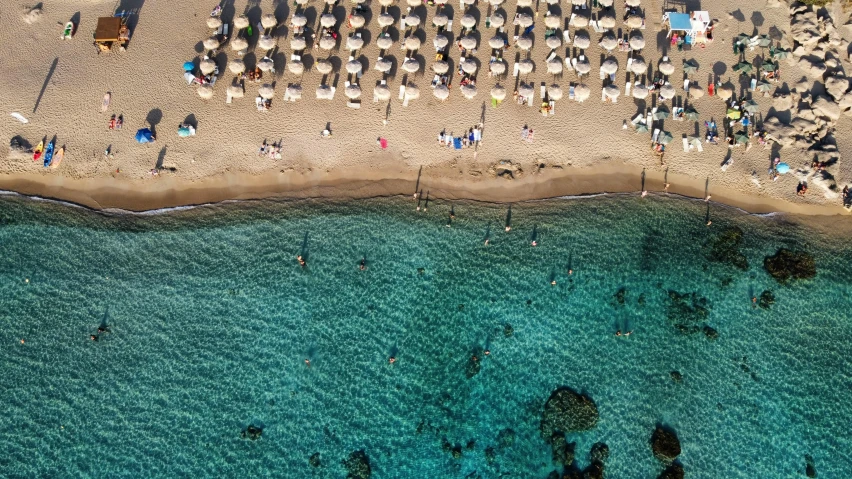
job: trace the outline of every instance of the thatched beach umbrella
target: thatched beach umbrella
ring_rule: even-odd
[[[288,86],[285,92],[285,96],[291,100],[296,100],[301,99],[302,95],[302,87],[297,84]]]
[[[326,50],[330,50],[336,47],[336,39],[329,35],[328,35],[321,38],[319,44],[319,48]]]
[[[562,62],[557,57],[547,62],[547,73],[557,75],[563,72],[563,66]]]
[[[311,0],[295,0],[295,4],[300,5],[305,5]]]
[[[526,35],[523,35],[517,40],[516,45],[519,48],[526,51],[531,49],[533,45],[533,42],[532,38]]]
[[[521,28],[526,28],[532,25],[534,21],[532,16],[531,16],[527,14],[521,14],[517,17],[516,21]]]
[[[403,62],[402,69],[407,72],[412,73],[418,72],[420,68],[420,64],[418,60],[414,58],[408,58]]]
[[[613,0],[598,0],[598,4],[602,7],[611,7],[613,4]]]
[[[432,66],[433,71],[438,74],[441,75],[447,73],[449,70],[449,64],[445,61],[436,61]]]
[[[329,28],[335,26],[337,22],[336,17],[332,14],[326,13],[321,16],[320,23],[322,27]]]
[[[506,64],[501,61],[492,61],[489,65],[490,70],[493,75],[501,75],[505,74],[506,70]]]
[[[379,0],[379,4],[382,6],[387,7],[392,5],[394,1],[395,0]]]
[[[376,41],[377,46],[382,50],[386,50],[392,47],[393,43],[393,40],[391,36],[387,34],[385,34],[378,37]]]
[[[304,27],[307,23],[307,18],[305,15],[301,14],[295,14],[291,19],[291,24],[296,27]]]
[[[534,95],[534,87],[531,85],[525,84],[521,84],[518,88],[518,94],[523,97],[529,98],[531,99]]]
[[[632,93],[633,97],[639,99],[645,99],[649,95],[649,91],[647,87],[643,84],[637,84],[633,86]]]
[[[517,0],[517,6],[520,7],[528,7],[532,5],[532,0]]]
[[[232,50],[238,52],[246,50],[248,47],[248,42],[244,38],[238,37],[231,40],[230,45]]]
[[[604,95],[608,98],[613,99],[617,99],[620,94],[620,88],[614,84],[610,84],[605,87],[603,91],[604,91]]]
[[[274,96],[274,90],[272,86],[268,84],[263,84],[258,90],[258,95],[265,99],[272,99]]]
[[[421,40],[417,37],[412,35],[405,38],[403,45],[404,49],[411,51],[418,50],[421,45]]]
[[[437,85],[433,90],[433,95],[437,98],[443,102],[449,97],[449,88],[445,85]]]
[[[463,15],[460,21],[461,25],[466,28],[473,28],[476,24],[476,18],[472,15],[468,14],[464,14],[466,15]]]
[[[612,74],[616,73],[618,69],[618,65],[616,60],[610,58],[606,60],[602,63],[600,68],[604,73],[608,74]]]
[[[243,87],[237,84],[233,84],[228,87],[226,91],[227,96],[234,98],[244,98],[244,91]]]
[[[582,60],[578,60],[574,67],[576,72],[580,75],[587,74],[591,71],[591,65],[587,58]]]
[[[374,97],[378,100],[383,101],[390,100],[391,92],[388,86],[383,84],[379,84],[374,89]]]
[[[730,99],[734,92],[734,88],[730,83],[726,83],[716,89],[716,93],[721,99],[726,100]]]
[[[589,17],[582,14],[577,15],[579,16],[574,17],[573,24],[576,27],[585,27],[589,25]]]
[[[645,47],[646,44],[644,38],[641,33],[637,33],[633,35],[629,38],[629,45],[631,49],[636,50],[640,50]]]
[[[351,27],[356,29],[364,26],[366,22],[365,17],[359,14],[352,14],[349,18],[349,23]]]
[[[207,100],[213,98],[213,87],[208,84],[200,85],[197,90],[198,95],[203,99]]]
[[[433,44],[436,50],[440,50],[444,48],[449,44],[449,39],[445,36],[440,34],[435,36],[433,40]]]
[[[676,94],[676,90],[671,84],[665,84],[660,87],[659,93],[660,97],[667,100],[673,98]]]
[[[547,4],[553,5],[558,4],[560,0],[547,0]]]
[[[351,51],[360,49],[364,46],[364,41],[362,37],[355,36],[347,37],[347,41],[346,45],[347,49]]]
[[[433,18],[432,24],[437,27],[442,27],[447,25],[448,21],[449,20],[447,15],[442,13],[437,13]]]
[[[274,14],[264,14],[261,18],[261,24],[264,29],[268,29],[275,28],[278,22]]]
[[[293,50],[296,51],[304,50],[307,47],[305,38],[301,36],[293,36],[290,40],[290,45]]]
[[[289,71],[294,74],[299,75],[304,74],[304,65],[301,61],[297,61],[293,60],[295,61],[290,61],[287,65]]]
[[[561,16],[555,15],[545,15],[545,25],[549,28],[560,28],[562,20]]]
[[[203,45],[206,50],[215,50],[220,47],[220,42],[216,36],[211,36],[203,41]]]
[[[406,0],[406,4],[407,2],[408,6],[415,7],[419,6],[422,4],[422,0]]]
[[[242,74],[245,70],[245,63],[240,59],[233,59],[228,63],[228,68],[232,73],[237,74]]]
[[[634,58],[630,66],[630,71],[635,74],[638,75],[644,74],[647,70],[647,65],[643,59],[639,58]]]
[[[549,48],[554,49],[558,48],[562,45],[562,41],[560,37],[556,35],[552,35],[546,38],[546,44]]]
[[[497,49],[502,48],[505,46],[505,41],[503,37],[499,36],[495,36],[488,40],[488,42],[489,46],[493,49]]]
[[[581,6],[586,5],[587,1],[588,0],[571,0],[571,3],[576,6]]]
[[[491,15],[491,27],[495,28],[499,28],[503,26],[505,23],[505,19],[501,14],[497,13]]]
[[[615,20],[614,16],[607,15],[599,19],[599,23],[600,27],[604,28],[609,29],[615,28],[616,24],[616,20]]]
[[[420,90],[416,85],[409,83],[406,87],[404,95],[404,100],[412,100],[420,98]]]
[[[642,17],[641,17],[637,15],[630,15],[627,19],[626,23],[628,27],[633,28],[641,28],[643,21]]]
[[[458,41],[462,48],[469,50],[476,48],[477,44],[476,38],[471,36],[464,36]]]
[[[694,86],[689,88],[689,97],[696,100],[702,98],[704,95],[704,89],[697,86]]]
[[[235,29],[239,30],[244,29],[248,27],[250,22],[249,21],[248,17],[245,15],[241,15],[234,19],[234,25]]]
[[[360,97],[362,92],[360,86],[353,84],[349,84],[351,85],[346,86],[344,93],[347,98],[352,99],[356,99]]]
[[[518,62],[518,69],[519,73],[526,75],[532,72],[534,68],[534,64],[530,59],[525,59]]]
[[[471,74],[475,73],[477,69],[477,63],[472,59],[469,58],[461,62],[461,67],[462,71],[466,73]]]
[[[363,68],[362,63],[356,59],[354,59],[347,62],[345,66],[346,71],[350,74],[357,74],[361,72]]]
[[[321,59],[316,62],[315,66],[317,71],[323,75],[330,74],[333,69],[333,64],[329,60],[325,59]]]
[[[199,65],[199,70],[205,75],[211,74],[215,71],[217,66],[216,62],[208,58],[204,58]]]
[[[395,23],[395,20],[393,16],[387,13],[384,13],[380,14],[377,20],[378,24],[382,27],[387,27]]]
[[[261,71],[265,72],[274,71],[274,63],[272,59],[268,57],[264,57],[260,62],[258,62],[257,66]]]
[[[580,84],[575,87],[575,97],[577,101],[582,102],[589,98],[590,94],[590,88],[584,84]]]
[[[559,85],[554,84],[547,87],[547,94],[549,99],[556,101],[563,99],[563,91]]]
[[[588,33],[584,31],[577,31],[574,38],[573,42],[574,46],[581,49],[585,49],[589,48],[590,44],[590,38]]]
[[[625,0],[625,4],[628,6],[633,7],[637,7],[641,5],[641,0]]]
[[[416,15],[410,14],[405,17],[405,22],[406,26],[410,27],[414,27],[419,25],[421,22],[420,17]]]
[[[222,26],[222,22],[220,18],[218,17],[208,17],[207,22],[206,21],[208,28],[216,30],[217,29]]]
[[[461,87],[460,90],[463,96],[468,99],[472,99],[476,96],[477,92],[476,86],[468,84]]]
[[[504,100],[506,96],[506,90],[503,86],[496,85],[491,89],[490,93],[492,98],[498,101]]]
[[[495,7],[496,7],[502,4],[505,0],[489,0],[489,4]]]
[[[614,50],[618,45],[617,40],[613,34],[609,33],[604,35],[599,44],[603,48],[608,51]]]
[[[664,75],[670,75],[674,73],[675,69],[674,65],[668,60],[663,60],[659,65],[658,70]]]
[[[334,93],[330,86],[326,85],[319,85],[316,90],[316,99],[324,99],[329,100],[333,99]]]
[[[387,59],[383,58],[376,61],[374,67],[378,71],[383,73],[387,73],[391,70],[392,66],[392,62]]]

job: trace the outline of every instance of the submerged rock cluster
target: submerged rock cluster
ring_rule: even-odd
[[[667,319],[683,334],[691,334],[699,332],[703,332],[707,338],[713,340],[718,337],[718,332],[713,328],[705,323],[709,315],[710,307],[706,298],[699,295],[695,292],[689,293],[680,293],[673,290],[668,290],[668,296],[669,300],[666,311]]]
[[[767,256],[764,260],[764,267],[769,274],[780,283],[785,283],[790,280],[805,279],[813,278],[816,274],[815,262],[813,256],[805,252],[799,251],[793,251],[785,248],[781,248],[772,256]]]
[[[567,387],[561,387],[553,392],[545,404],[540,424],[540,431],[543,438],[550,442],[556,433],[564,433],[590,430],[596,426],[599,417],[596,405],[588,396],[580,394]]]
[[[742,270],[747,270],[749,267],[748,259],[741,253],[739,249],[743,239],[743,231],[737,227],[733,227],[723,230],[711,243],[708,258],[711,261],[730,265]]]
[[[363,449],[351,453],[348,458],[343,461],[343,464],[347,471],[347,479],[369,479],[371,476],[371,468],[369,458]]]

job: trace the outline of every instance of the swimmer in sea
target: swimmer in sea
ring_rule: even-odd
[[[556,280],[551,280],[550,284],[552,285],[550,286],[555,286],[557,284]]]
[[[298,261],[300,266],[304,268],[305,266],[306,268],[306,262],[300,254],[297,258]]]
[[[531,243],[531,244],[533,247],[537,246],[537,243],[534,239]]]
[[[484,353],[486,356],[490,355],[490,350],[486,349],[484,352]]]
[[[366,262],[366,258],[362,258],[362,259],[359,265],[359,269],[362,271],[368,270],[367,269]]]
[[[389,364],[394,364],[396,362],[396,358],[394,356],[390,356],[388,362],[389,360]]]
[[[616,330],[618,331],[614,334],[617,336],[622,336],[621,330]]]
[[[90,335],[90,340],[94,341],[98,341],[99,339],[98,335]]]
[[[304,361],[307,367],[309,368],[311,367],[311,363],[310,359],[307,359],[307,357]]]
[[[569,269],[568,272],[569,275],[572,275],[573,274],[573,270],[571,269]]]

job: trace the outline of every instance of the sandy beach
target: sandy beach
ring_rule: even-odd
[[[4,0],[0,8],[0,42],[6,46],[0,92],[3,139],[0,189],[70,201],[91,207],[141,210],[235,199],[278,197],[361,197],[411,194],[417,189],[438,198],[513,201],[569,195],[647,191],[660,195],[667,181],[673,194],[703,197],[759,213],[774,211],[822,215],[845,214],[840,191],[852,175],[841,157],[852,141],[846,81],[839,92],[826,87],[848,67],[848,15],[833,7],[819,15],[824,39],[807,44],[807,55],[780,60],[780,78],[767,93],[749,92],[749,78],[731,70],[742,57],[732,53],[732,43],[739,33],[767,34],[778,48],[794,49],[790,7],[784,3],[723,1],[704,5],[714,22],[713,41],[704,46],[673,47],[662,24],[663,2],[642,1],[645,28],[632,30],[623,22],[624,0],[615,1],[616,36],[642,35],[647,45],[639,52],[606,51],[597,44],[603,34],[588,27],[567,26],[572,39],[578,31],[588,31],[592,45],[583,52],[567,42],[554,50],[559,60],[584,54],[591,62],[591,72],[580,80],[572,70],[553,76],[546,70],[545,13],[561,16],[561,33],[573,12],[570,3],[538,3],[518,8],[513,0],[495,8],[483,1],[466,8],[477,20],[476,82],[477,96],[469,100],[460,93],[458,69],[462,10],[458,3],[442,6],[442,12],[454,20],[449,36],[450,96],[444,103],[431,94],[435,5],[411,7],[421,20],[411,31],[423,44],[413,55],[421,64],[417,73],[404,72],[399,20],[408,7],[404,1],[383,9],[378,2],[364,4],[366,25],[359,30],[366,45],[353,53],[362,65],[360,108],[348,108],[343,86],[348,79],[346,39],[354,31],[345,20],[355,5],[344,1],[332,7],[315,0],[303,6],[269,1],[225,3],[221,18],[226,23],[245,13],[253,26],[265,14],[273,14],[280,25],[271,33],[277,45],[271,56],[276,68],[258,83],[244,82],[245,96],[226,103],[226,90],[235,78],[227,62],[240,57],[250,69],[265,55],[253,33],[246,55],[238,55],[226,41],[214,57],[220,71],[211,99],[204,101],[184,79],[182,65],[206,54],[202,41],[212,34],[206,23],[215,4],[199,2],[113,1],[70,0],[60,4],[46,3],[36,15],[27,6]],[[651,133],[638,133],[622,124],[662,103],[655,94],[641,100],[624,95],[625,84],[652,79],[626,72],[628,57],[643,58],[653,72],[665,55],[677,69],[668,79],[678,93],[665,107],[691,106],[701,114],[697,121],[666,119],[652,125],[673,135],[662,159],[651,150]],[[681,64],[688,59],[700,67],[690,80],[706,93],[709,82],[734,85],[737,94],[760,105],[752,120],[758,123],[774,118],[776,141],[729,149],[724,143],[725,102],[717,96],[687,97]],[[130,19],[132,37],[126,50],[99,54],[91,41],[97,18],[128,9],[138,10]],[[394,63],[386,81],[392,93],[390,101],[373,102],[373,88],[384,76],[373,67],[381,52],[375,41],[381,30],[376,18],[385,9],[397,22],[387,29],[395,44],[382,55]],[[498,32],[486,26],[486,18],[496,11],[507,18],[506,76],[494,77],[487,74],[492,51],[487,42]],[[9,148],[9,140],[18,136],[31,146],[54,137],[67,153],[58,168],[45,168],[29,154]],[[582,82],[592,90],[587,101],[556,100],[552,116],[539,113],[539,87],[557,84],[565,91]],[[287,69],[292,56],[290,19],[298,10],[308,18],[307,48],[300,57],[307,71],[298,76]],[[310,32],[319,28],[319,18],[327,7],[335,17],[340,34],[335,50],[311,49]],[[482,142],[474,148],[450,149],[435,142],[441,131],[458,136],[482,122]],[[512,19],[517,10],[535,18],[530,52],[514,48]],[[615,103],[602,101],[598,67],[609,58],[619,65],[613,84],[622,90]],[[719,122],[720,144],[684,151],[681,138],[706,136],[705,120]],[[254,98],[263,83],[276,89],[270,111],[257,111]],[[532,105],[518,105],[510,94],[521,84],[532,85],[535,93]],[[263,140],[282,143],[281,159],[256,154]],[[422,94],[405,106],[396,94],[401,84],[417,86]],[[766,48],[744,49],[744,61],[759,64],[769,58]],[[777,156],[792,170],[773,182],[767,172]],[[527,57],[536,65],[531,74],[512,77],[512,65]],[[138,145],[133,134],[145,126],[155,130],[157,142]],[[498,83],[510,93],[499,106],[493,108],[489,92]],[[322,83],[338,88],[333,100],[317,100],[315,90]],[[303,97],[295,102],[282,100],[288,85],[301,85]],[[329,59],[336,71],[324,76],[314,68],[319,59]],[[184,139],[176,133],[180,123],[193,124],[198,134]],[[78,21],[73,39],[59,39],[65,22]],[[822,73],[814,73],[813,50],[818,48],[824,62]],[[124,118],[123,129],[111,131],[108,126],[112,114]],[[815,156],[826,163],[825,175],[810,166]],[[521,139],[524,126],[535,130],[533,142]],[[104,93],[112,95],[108,109],[101,112]],[[18,112],[30,122],[23,124],[8,114]],[[798,184],[810,185],[806,195],[797,195]],[[380,148],[376,138],[387,139],[387,149]],[[595,19],[601,8],[587,8]]]

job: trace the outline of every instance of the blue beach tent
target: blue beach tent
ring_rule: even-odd
[[[153,142],[154,140],[154,136],[152,132],[149,128],[144,128],[137,131],[135,138],[137,142],[141,144]]]
[[[780,174],[785,174],[789,172],[789,165],[785,163],[779,163],[776,167],[776,171]]]

